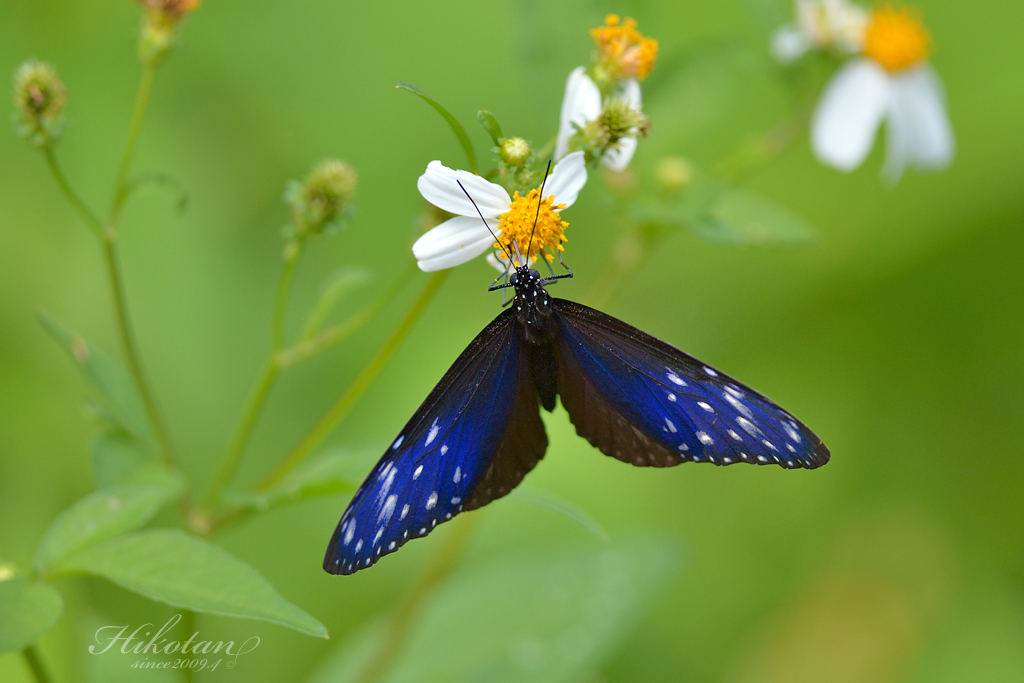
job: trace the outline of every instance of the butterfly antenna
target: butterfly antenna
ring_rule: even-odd
[[[512,258],[508,251],[501,243],[483,216],[479,208],[468,192],[459,180],[455,180],[474,207],[487,229],[506,256],[510,263]]]
[[[538,197],[538,206],[535,218],[527,251],[527,257],[529,257],[532,247],[532,242],[539,219],[539,214],[543,198],[543,190],[551,170],[551,160],[549,159]]]

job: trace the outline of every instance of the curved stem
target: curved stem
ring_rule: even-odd
[[[300,240],[290,243],[286,250],[285,261],[276,291],[270,331],[271,346],[269,356],[259,379],[248,398],[241,419],[209,492],[204,507],[211,512],[218,504],[224,489],[230,482],[233,477],[265,403],[282,367],[278,357],[283,346],[285,315],[287,307],[288,296],[296,267],[302,253],[304,242]]]
[[[102,223],[77,195],[74,191],[56,160],[52,147],[46,147],[44,153],[47,164],[53,175],[59,187],[74,210],[98,238],[102,240],[103,228]]]
[[[175,465],[174,451],[167,428],[150,387],[145,374],[132,330],[124,287],[116,250],[116,235],[112,229],[104,231],[102,238],[103,252],[115,306],[119,334],[129,368],[138,386],[139,392],[152,425],[164,459],[170,465]]]
[[[258,490],[265,490],[278,482],[304,460],[321,442],[347,413],[384,367],[418,320],[449,274],[450,270],[443,270],[434,274],[392,333],[350,385],[306,435],[264,480],[258,486]]]
[[[52,680],[42,661],[40,653],[35,645],[31,645],[21,651],[23,656],[32,672],[35,680],[39,683],[52,683]]]
[[[140,135],[152,89],[156,66],[151,62],[144,62],[143,69],[127,140],[116,178],[108,222],[112,225],[116,223],[123,205],[126,194],[127,181],[138,140]]]

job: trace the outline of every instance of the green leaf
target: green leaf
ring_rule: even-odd
[[[300,338],[302,342],[309,340],[321,330],[332,309],[350,292],[368,283],[372,278],[372,273],[367,269],[353,266],[339,269],[330,276],[324,287],[319,299],[309,315]]]
[[[447,579],[427,601],[420,617],[412,623],[409,638],[379,681],[383,683],[448,683],[452,681],[487,681],[497,683],[557,683],[590,680],[631,632],[644,608],[661,590],[680,562],[670,539],[647,539],[595,551],[559,551],[505,558],[493,564],[468,568]],[[339,683],[357,680],[388,634],[379,626],[363,630],[327,659],[310,680],[314,683]]]
[[[51,524],[45,533],[36,554],[34,565],[39,572],[45,574],[51,566],[63,559],[89,546],[140,527],[150,520],[164,505],[178,497],[184,491],[184,480],[180,477],[167,479],[163,485],[122,484],[103,491],[98,491],[80,500],[59,515]]]
[[[527,487],[520,486],[513,491],[511,499],[537,506],[559,515],[579,525],[596,538],[606,544],[611,540],[605,528],[584,510],[550,493]]]
[[[126,430],[139,437],[148,439],[150,434],[143,404],[131,376],[120,363],[90,344],[82,337],[72,333],[45,312],[39,312],[40,321],[52,338],[67,351],[84,376],[99,393],[110,413]]]
[[[495,116],[488,111],[484,110],[480,110],[477,115],[478,121],[491,138],[495,145],[499,146],[504,137],[501,127]]]
[[[178,530],[155,529],[124,534],[87,548],[68,558],[54,568],[53,574],[87,573],[103,577],[127,589],[157,601],[198,612],[268,621],[317,637],[327,638],[327,630],[320,622],[282,597],[272,585],[251,566],[209,542]]]
[[[247,508],[264,512],[272,508],[310,498],[341,493],[354,492],[358,487],[359,475],[354,473],[353,463],[361,460],[348,453],[333,453],[305,463],[291,472],[276,485],[267,491],[258,493],[233,493],[228,496],[229,501]]]
[[[17,578],[0,582],[0,654],[23,649],[36,641],[53,627],[59,619],[63,610],[63,601],[59,592],[51,585],[22,578]]]
[[[750,245],[798,245],[813,242],[814,230],[807,222],[772,201],[747,190],[732,189],[719,195],[710,205],[706,217],[694,223],[699,234],[713,240]]]
[[[92,451],[92,464],[94,477],[100,489],[108,489],[123,484],[141,484],[167,488],[179,486],[182,480],[181,473],[170,469],[157,460],[148,446],[129,434],[117,429],[110,429],[99,434],[93,442]]]
[[[471,142],[463,127],[444,107],[411,84],[401,82],[395,86],[398,89],[404,89],[414,93],[434,108],[448,123],[463,149],[469,164],[469,170],[475,174],[478,173],[478,169],[474,150]]]

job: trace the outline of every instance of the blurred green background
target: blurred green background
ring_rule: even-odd
[[[533,616],[507,614],[516,602],[488,604],[474,567],[493,567],[493,585],[532,594],[513,579],[561,566],[575,588],[588,585],[572,563],[624,557],[631,609],[612,601],[589,615],[620,619],[610,635],[590,633],[589,657],[567,681],[1024,681],[1024,318],[1024,89],[1023,8],[1013,3],[932,0],[920,4],[935,41],[933,63],[946,83],[959,152],[950,170],[934,175],[909,174],[892,190],[880,185],[881,145],[860,170],[845,176],[816,164],[805,138],[747,184],[813,223],[818,239],[807,248],[735,248],[673,233],[604,308],[760,389],[808,423],[831,446],[833,462],[819,471],[689,465],[662,471],[628,468],[578,439],[561,408],[545,418],[552,445],[526,484],[584,508],[613,538],[608,547],[563,518],[511,498],[481,510],[464,558],[466,615],[433,613],[432,640],[412,644],[402,680],[430,680],[433,662],[462,656],[468,632],[510,639],[507,668],[464,680],[528,680],[554,641],[519,639]],[[422,206],[414,181],[431,158],[461,166],[461,151],[439,117],[394,83],[410,81],[443,103],[466,125],[479,151],[490,146],[473,120],[478,109],[491,109],[509,133],[543,144],[555,131],[564,78],[592,52],[588,31],[610,11],[634,17],[661,45],[662,62],[649,79],[645,108],[653,127],[633,163],[639,181],[668,153],[709,166],[742,141],[786,117],[788,102],[765,64],[769,29],[790,10],[786,1],[656,2],[361,3],[209,1],[186,22],[182,43],[159,73],[134,171],[164,171],[181,180],[191,199],[180,214],[170,193],[142,190],[123,216],[122,256],[138,337],[187,471],[203,491],[264,357],[270,302],[279,272],[284,183],[327,155],[343,158],[359,169],[358,215],[345,233],[315,243],[298,271],[289,328],[296,329],[326,275],[342,264],[365,264],[376,273],[367,300],[406,269]],[[38,154],[10,132],[0,136],[0,559],[26,567],[45,528],[58,512],[93,489],[87,447],[95,428],[83,413],[84,383],[36,321],[43,308],[112,353],[119,353],[106,281],[94,241],[63,201]],[[232,669],[197,678],[260,681],[333,680],[329,663],[350,639],[389,612],[451,532],[447,527],[367,571],[342,579],[321,570],[322,552],[347,498],[336,496],[267,514],[218,536],[217,542],[258,568],[285,596],[328,625],[331,641],[320,641],[268,624],[199,616],[198,629],[221,640],[259,635],[262,644]],[[134,52],[140,10],[128,1],[5,0],[0,7],[0,71],[8,73],[31,55],[55,63],[71,94],[59,157],[89,204],[104,207],[123,143],[140,69]],[[500,309],[485,287],[493,272],[480,259],[455,271],[394,360],[333,436],[330,447],[379,454],[466,343]],[[315,420],[366,361],[416,292],[413,287],[352,341],[286,374],[274,393],[241,472],[242,483],[255,481]],[[97,659],[86,652],[96,625],[163,621],[174,612],[93,578],[62,579],[66,616],[40,645],[58,680],[139,680],[127,657]],[[584,301],[602,273],[621,227],[608,219],[596,177],[569,213],[567,260],[578,275],[556,294]],[[748,45],[754,60],[738,77],[697,77],[671,64],[724,44]],[[29,681],[20,656],[0,656],[0,681]]]

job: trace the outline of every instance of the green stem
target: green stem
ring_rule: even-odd
[[[304,242],[300,240],[289,244],[286,250],[285,262],[276,291],[270,331],[271,346],[269,355],[259,379],[248,398],[241,419],[209,492],[204,507],[210,512],[215,509],[225,488],[233,477],[265,403],[282,367],[279,358],[283,345],[285,316],[288,298],[295,270],[303,250]]]
[[[74,191],[56,160],[52,147],[46,147],[44,153],[46,161],[59,187],[74,210],[98,238],[102,240],[103,228],[102,224],[96,216],[85,204]]]
[[[127,181],[135,151],[141,131],[149,101],[156,68],[155,64],[151,62],[144,62],[143,69],[127,140],[115,181],[113,197],[110,210],[109,225],[116,224],[126,196]]]
[[[148,416],[153,426],[156,438],[166,463],[173,466],[176,460],[167,428],[145,375],[132,330],[124,286],[116,250],[116,233],[112,230],[106,230],[102,238],[103,251],[110,285],[114,300],[119,334],[129,368],[136,382]]]
[[[289,348],[281,350],[278,354],[278,363],[283,370],[318,353],[343,340],[364,326],[390,304],[418,271],[416,264],[412,263],[394,282],[389,289],[371,304],[345,322],[326,329],[306,340],[298,343]]]
[[[458,517],[445,542],[434,554],[429,564],[416,583],[399,604],[373,654],[354,679],[358,683],[377,683],[387,674],[405,644],[424,605],[437,586],[452,573],[463,550],[469,539],[473,528],[479,519],[479,514]]]
[[[258,486],[258,490],[265,490],[277,483],[305,459],[321,442],[347,413],[384,367],[418,320],[449,274],[450,270],[443,270],[434,274],[392,333],[359,374],[326,413],[267,477]]]
[[[37,683],[52,683],[52,680],[42,661],[40,653],[35,645],[31,645],[21,651]]]

